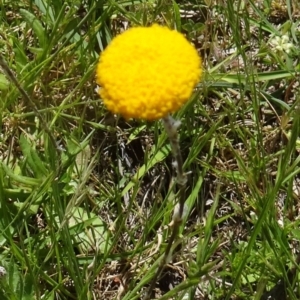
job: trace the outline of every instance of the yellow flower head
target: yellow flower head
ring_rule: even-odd
[[[100,86],[100,95],[108,109],[114,113],[118,113],[122,115],[126,118],[136,118],[149,120],[153,120],[165,117],[168,113],[177,111],[190,97],[194,87],[200,78],[202,72],[201,65],[201,59],[196,50],[186,39],[180,32],[156,25],[149,27],[140,27],[132,28],[114,38],[110,44],[101,54],[97,68],[97,82]]]

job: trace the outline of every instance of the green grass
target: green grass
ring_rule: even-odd
[[[172,231],[169,225],[177,197],[173,189],[173,173],[171,149],[161,122],[126,121],[107,112],[95,90],[94,70],[99,54],[115,36],[128,26],[147,25],[157,22],[182,31],[195,45],[203,57],[204,76],[190,102],[174,116],[183,123],[179,129],[184,168],[188,175],[186,202],[189,213],[173,245],[173,259],[164,269],[153,290],[152,299],[266,299],[268,292],[277,287],[274,299],[299,299],[299,220],[300,124],[299,61],[300,55],[299,6],[291,1],[213,1],[117,1],[5,0],[0,3],[0,53],[19,82],[14,83],[0,66],[0,156],[0,265],[6,269],[6,275],[0,279],[0,299],[141,299],[150,285],[164,254]],[[290,53],[275,49],[273,37],[287,35],[294,46]]]

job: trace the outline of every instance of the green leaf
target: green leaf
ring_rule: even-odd
[[[104,253],[106,248],[111,244],[108,236],[108,232],[104,222],[100,218],[100,217],[93,213],[87,213],[83,208],[79,207],[74,207],[70,218],[68,224],[71,235],[73,235],[78,244],[79,249],[84,253],[93,251],[97,246],[101,252]]]
[[[20,183],[30,186],[38,186],[41,184],[41,180],[29,177],[18,175],[13,172],[9,167],[4,164],[5,163],[0,162],[0,166],[6,174],[12,180],[19,184]]]
[[[50,3],[53,5],[57,2],[62,6],[62,5],[61,1],[51,1],[35,0],[35,4],[43,14],[48,18],[45,19],[49,22],[46,22],[50,25],[49,23],[55,21],[55,17],[54,13],[55,13],[53,9],[51,8]]]
[[[174,18],[176,26],[176,30],[180,32],[181,32],[181,19],[180,12],[178,4],[174,1],[173,2]]]
[[[283,70],[278,70],[280,71],[276,71],[266,72],[254,74],[255,82],[267,81],[272,80],[276,80],[294,77],[296,76],[296,72],[293,70],[289,71]],[[212,73],[214,74],[210,74],[213,76],[214,80],[222,80],[229,83],[238,84],[243,83],[241,84],[246,84],[249,79],[248,79],[246,74],[218,74]]]
[[[78,155],[81,151],[83,151],[85,147],[86,147],[88,143],[86,142],[78,142],[75,138],[69,137],[71,138],[67,139],[67,151],[70,155],[74,156]]]
[[[20,273],[18,265],[12,260],[8,261],[10,262],[4,262],[4,266],[7,272],[6,276],[1,280],[1,291],[0,295],[1,299],[6,299],[15,300],[22,299],[23,293],[21,288],[22,284],[22,280],[21,273]]]
[[[291,232],[292,236],[296,239],[299,240],[300,238],[300,230],[298,229],[292,229]]]
[[[29,63],[28,58],[25,52],[24,46],[17,37],[12,36],[11,39],[13,49],[15,56],[16,69],[17,73],[21,73],[22,70],[22,74],[24,73],[23,68]]]
[[[41,205],[35,205],[37,204],[31,205],[30,205],[28,209],[27,203],[19,202],[15,202],[14,205],[17,209],[19,211],[25,210],[23,209],[26,208],[26,213],[28,213],[32,215],[36,215],[40,206]]]
[[[35,54],[37,58],[39,58],[43,55],[44,51],[44,49],[37,47],[28,47],[28,48],[31,52],[31,53]]]
[[[40,47],[45,49],[47,45],[47,40],[45,30],[43,26],[39,20],[37,19],[35,15],[24,9],[20,9],[20,14],[28,25],[29,26],[32,28],[37,37],[38,38]]]
[[[28,164],[34,173],[35,177],[40,178],[47,175],[47,170],[42,161],[39,157],[36,151],[33,147],[27,140],[24,135],[23,133],[20,138],[20,146]]]
[[[9,83],[5,76],[6,75],[0,74],[0,90],[2,90],[3,91],[8,89],[9,85]]]
[[[138,136],[146,127],[146,125],[143,125],[136,127],[131,133],[129,137],[128,136],[127,144],[128,144],[132,141],[138,138]]]

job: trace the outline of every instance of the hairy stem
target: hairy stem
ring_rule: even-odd
[[[170,116],[166,116],[163,120],[164,127],[170,140],[171,148],[175,161],[174,166],[176,173],[176,183],[178,187],[179,191],[178,190],[179,199],[178,204],[175,205],[173,215],[172,222],[168,225],[172,228],[172,232],[167,245],[163,258],[160,263],[154,276],[151,280],[150,285],[145,295],[144,300],[150,299],[151,295],[156,283],[164,268],[166,264],[170,262],[172,258],[172,247],[178,236],[179,229],[183,219],[185,211],[185,199],[186,201],[185,191],[187,180],[186,174],[183,171],[183,161],[180,149],[179,138],[177,130],[180,125],[180,121],[175,120]]]

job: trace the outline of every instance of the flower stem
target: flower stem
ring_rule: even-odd
[[[174,244],[174,242],[178,236],[179,229],[183,219],[186,211],[185,206],[185,199],[186,201],[185,190],[187,181],[187,177],[183,170],[183,161],[180,149],[178,132],[177,131],[181,123],[180,121],[176,120],[170,116],[162,118],[164,127],[169,138],[173,155],[175,160],[174,166],[176,173],[176,183],[178,187],[179,191],[179,202],[175,205],[173,215],[172,222],[168,225],[172,228],[172,232],[167,245],[163,258],[160,263],[153,278],[152,279],[149,287],[143,299],[144,300],[150,299],[153,290],[155,286],[157,280],[161,274],[166,264],[170,262],[172,258],[172,247]]]

